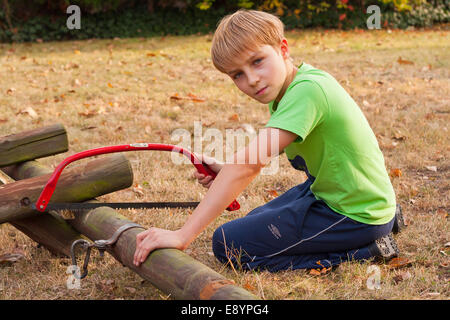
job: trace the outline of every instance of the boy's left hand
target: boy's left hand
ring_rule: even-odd
[[[184,250],[187,246],[182,236],[181,235],[180,230],[174,231],[152,227],[147,230],[140,233],[136,236],[136,248],[133,262],[135,266],[138,266],[145,261],[149,253],[154,250],[160,248],[175,248],[180,250]]]

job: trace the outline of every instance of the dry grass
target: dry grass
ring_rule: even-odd
[[[312,31],[289,33],[288,37],[296,62],[304,61],[333,74],[361,106],[379,140],[399,201],[402,205],[409,227],[396,237],[403,256],[411,262],[410,266],[395,269],[380,264],[381,285],[379,290],[369,290],[366,285],[368,268],[372,263],[344,263],[335,270],[321,276],[314,276],[305,271],[287,271],[274,274],[266,272],[236,272],[219,264],[212,255],[210,241],[213,232],[220,224],[240,216],[271,198],[275,189],[279,194],[305,179],[302,174],[291,168],[283,156],[280,160],[280,170],[277,175],[259,176],[239,198],[242,209],[236,213],[226,212],[192,243],[187,253],[264,299],[449,299],[449,250],[445,245],[449,240],[448,205],[449,187],[448,179],[449,65],[449,32],[439,29],[423,31]],[[68,132],[70,147],[69,153],[40,160],[47,165],[53,166],[70,154],[99,146],[140,142],[179,143],[170,139],[174,129],[183,128],[193,132],[194,121],[202,121],[204,131],[207,127],[221,130],[240,128],[240,123],[249,123],[256,129],[262,127],[269,118],[267,107],[254,102],[237,91],[226,77],[214,70],[209,57],[210,36],[192,36],[143,39],[77,41],[60,43],[0,44],[0,136],[59,122],[64,124]],[[90,266],[91,271],[79,290],[68,290],[66,286],[68,258],[56,258],[7,223],[0,226],[0,253],[22,252],[26,258],[8,266],[0,264],[0,299],[166,299],[170,298],[118,263],[108,255],[103,259],[94,258]],[[189,201],[200,198],[205,191],[192,179],[193,166],[174,166],[167,153],[143,152],[127,154],[133,165],[136,183],[142,187],[143,195],[134,192],[132,188],[102,197],[109,201]],[[155,226],[172,229],[181,227],[189,212],[180,210],[121,211],[121,213],[144,226]],[[183,98],[190,93],[207,100],[203,102],[169,99],[176,93]]]

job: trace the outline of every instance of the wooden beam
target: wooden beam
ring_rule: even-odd
[[[152,252],[144,263],[137,267],[132,263],[136,244],[136,235],[146,229],[133,228],[122,233],[117,242],[108,252],[124,265],[132,270],[174,299],[199,300],[254,300],[258,298],[200,262],[181,251],[176,249],[159,249]],[[111,208],[107,207],[101,207],[94,210],[77,213],[74,219],[67,220],[74,228],[92,240],[108,239],[120,227],[131,222]]]
[[[6,136],[0,138],[0,167],[8,166],[17,163],[44,157],[68,151],[68,143],[66,130],[61,123],[49,126]]]
[[[82,238],[82,235],[73,228],[62,218],[58,215],[51,213],[43,213],[38,215],[10,222],[13,226],[54,254],[57,255],[70,256],[70,249],[73,242]],[[30,161],[5,168],[13,177],[8,176],[0,170],[0,175],[7,178],[8,183],[14,182],[14,179],[25,179],[41,175],[49,174],[53,171],[43,166],[36,161]]]
[[[81,202],[131,186],[133,181],[132,167],[126,157],[122,154],[112,154],[112,155],[99,158],[79,166],[64,170],[59,180],[55,191],[51,200],[53,202]],[[28,198],[31,203],[35,203],[39,196],[51,174],[18,181],[0,186],[0,223],[9,222],[19,219],[39,215],[40,212],[33,210],[28,206],[24,205],[24,199]]]

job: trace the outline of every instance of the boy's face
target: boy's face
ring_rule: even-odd
[[[274,100],[280,100],[289,84],[287,80],[288,74],[288,62],[289,54],[287,46],[287,41],[283,40],[279,47],[275,48],[269,45],[263,45],[253,51],[246,50],[233,60],[232,64],[225,70],[238,88],[247,95],[260,102],[266,104]]]

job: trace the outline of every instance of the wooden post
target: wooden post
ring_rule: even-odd
[[[35,159],[68,151],[68,143],[66,129],[60,124],[55,125],[49,126],[3,137],[0,138],[0,167],[11,165],[17,163]]]
[[[114,154],[109,156],[96,159],[82,165],[63,171],[51,200],[54,202],[81,202],[131,186],[133,181],[133,177],[131,165],[125,156],[121,154]],[[24,198],[28,198],[31,203],[35,203],[50,175],[44,175],[0,186],[0,223],[8,222],[40,214],[40,212],[33,210],[28,206],[24,206]]]
[[[10,222],[13,226],[44,247],[56,255],[61,255],[70,256],[70,249],[73,242],[83,237],[82,235],[69,225],[64,219],[57,215],[50,213],[42,213],[42,214]],[[49,174],[53,171],[43,166],[36,161],[29,161],[3,169],[11,175],[8,181],[3,183],[9,183],[14,182],[14,179],[25,179],[41,175]],[[0,174],[4,177],[8,176],[0,170]]]
[[[134,266],[133,261],[137,234],[145,230],[140,228],[133,228],[123,232],[115,245],[108,250],[116,259],[150,282],[155,286],[175,299],[230,300],[254,300],[258,298],[198,261],[178,249],[159,249],[152,252],[144,263],[139,267]],[[131,222],[111,208],[107,207],[101,207],[89,212],[78,212],[73,220],[67,220],[75,229],[93,240],[108,239],[121,226]]]

